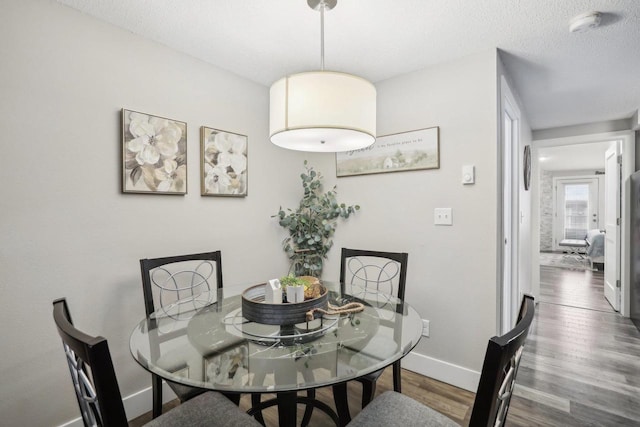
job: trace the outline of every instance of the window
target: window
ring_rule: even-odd
[[[588,231],[589,217],[589,184],[566,184],[564,187],[565,191],[564,198],[564,229],[563,231],[564,239],[584,239]]]

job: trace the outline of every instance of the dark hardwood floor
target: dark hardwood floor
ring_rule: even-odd
[[[528,426],[640,426],[640,334],[633,324],[602,304],[598,295],[602,295],[602,274],[595,272],[587,272],[541,266],[541,296],[532,328],[526,345],[517,379],[517,383],[506,425],[515,427]],[[475,394],[405,370],[403,374],[403,393],[437,410],[463,425],[467,426]],[[349,383],[349,397],[352,416],[359,412],[360,384]],[[333,426],[331,420],[319,411],[315,411],[310,425],[314,427]],[[378,394],[392,388],[391,369],[387,369],[378,382]],[[331,389],[318,389],[318,398],[333,407]],[[277,411],[272,408],[266,411],[265,419],[268,426],[277,426]],[[148,413],[130,423],[134,427],[140,426],[150,418]],[[250,405],[249,396],[243,396],[240,406],[246,410]],[[300,406],[299,418],[303,410]]]

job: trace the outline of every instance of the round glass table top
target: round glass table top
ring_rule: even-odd
[[[297,390],[335,384],[365,375],[385,367],[407,354],[421,338],[422,323],[419,315],[412,307],[389,295],[347,284],[342,290],[340,284],[322,281],[329,292],[329,302],[336,307],[352,302],[361,302],[365,307],[363,312],[338,315],[327,315],[309,322],[293,325],[269,325],[248,321],[242,317],[241,293],[250,286],[230,287],[201,294],[191,300],[180,301],[157,311],[139,323],[131,334],[130,343],[131,352],[136,361],[146,369],[166,379],[186,385],[228,392],[273,392]]]

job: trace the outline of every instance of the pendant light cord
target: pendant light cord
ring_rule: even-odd
[[[320,5],[321,23],[321,71],[324,71],[325,68],[324,63],[324,20],[325,4],[324,0],[322,0]]]

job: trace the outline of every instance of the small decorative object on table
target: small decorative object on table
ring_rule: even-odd
[[[242,316],[248,320],[259,323],[277,325],[290,325],[307,322],[307,312],[317,308],[323,309],[327,307],[328,293],[326,287],[322,286],[317,278],[303,278],[288,276],[280,279],[283,292],[286,292],[287,301],[282,303],[269,303],[266,299],[266,289],[270,284],[257,285],[246,289],[242,295]],[[294,296],[294,288],[299,288],[300,295]]]
[[[279,279],[273,279],[268,281],[265,285],[265,303],[279,304],[283,302],[283,294],[281,285]]]
[[[279,279],[282,289],[282,295],[287,297],[285,302],[269,302],[267,295],[271,292],[279,292],[270,284],[278,279],[270,280],[269,283],[253,286],[244,291],[242,295],[242,316],[248,320],[258,323],[277,325],[292,325],[312,321],[318,315],[334,315],[354,313],[364,311],[363,303],[353,302],[340,307],[328,303],[328,289],[320,283],[319,279],[311,276],[286,276]]]

